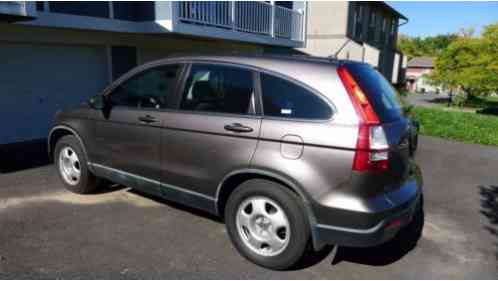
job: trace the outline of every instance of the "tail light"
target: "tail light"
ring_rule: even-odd
[[[364,92],[346,68],[343,66],[338,68],[338,73],[346,89],[360,120],[358,137],[353,165],[352,169],[356,171],[368,171],[379,172],[388,170],[389,156],[387,139],[378,117]]]

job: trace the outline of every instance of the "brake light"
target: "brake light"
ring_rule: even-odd
[[[380,124],[379,118],[377,116],[367,97],[363,91],[359,86],[346,68],[343,66],[338,68],[338,73],[352,101],[356,111],[360,118],[363,123],[370,124]]]
[[[350,98],[359,118],[359,130],[355,156],[352,169],[356,171],[364,171],[379,172],[388,170],[389,156],[387,139],[385,133],[378,117],[364,92],[349,72],[346,67],[343,66],[338,68],[338,74],[342,81]]]

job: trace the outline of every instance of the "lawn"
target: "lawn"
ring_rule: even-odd
[[[498,117],[467,112],[447,111],[440,109],[416,107],[412,109],[416,119],[420,121],[421,127],[421,134],[425,135],[445,138],[470,143],[498,146]]]

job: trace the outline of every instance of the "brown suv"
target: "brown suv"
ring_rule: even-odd
[[[366,247],[382,243],[411,227],[422,217],[422,201],[421,176],[411,157],[410,143],[414,131],[410,121],[404,117],[393,88],[379,73],[366,64],[317,58],[220,56],[199,56],[167,59],[143,65],[129,72],[89,101],[88,105],[57,113],[57,123],[49,134],[49,147],[61,179],[69,190],[79,193],[92,193],[102,178],[224,217],[230,238],[242,255],[259,265],[276,269],[292,267],[309,250],[318,251],[326,245],[340,245]]]

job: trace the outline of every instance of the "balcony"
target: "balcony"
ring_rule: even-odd
[[[263,43],[296,47],[303,46],[305,37],[304,30],[304,17],[303,12],[273,5],[269,3],[258,1],[250,1],[240,2],[236,1],[224,2],[198,2],[189,1],[185,2],[172,2],[173,6],[173,18],[172,31],[194,35],[199,35],[218,36],[225,39],[232,39],[244,41],[254,41],[259,43]]]
[[[127,3],[119,1],[113,2],[73,2],[49,3],[43,11],[36,11],[35,2],[19,1],[17,6],[32,6],[37,18],[22,24],[28,25],[119,32],[158,34],[170,33],[191,36],[287,47],[303,47],[305,43],[305,20],[306,1],[293,2],[293,10],[261,1],[185,1],[140,1]],[[101,7],[110,7],[106,10]]]

